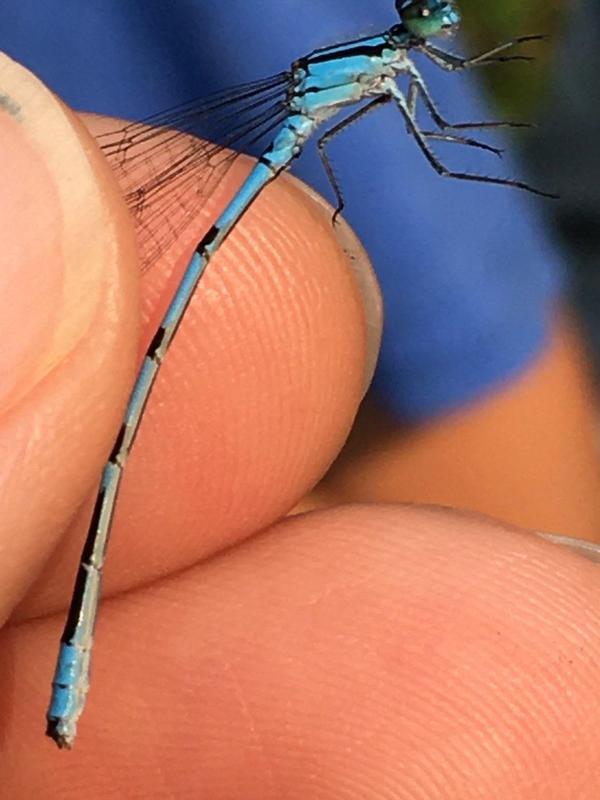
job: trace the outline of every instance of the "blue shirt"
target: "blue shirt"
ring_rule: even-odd
[[[369,251],[383,290],[386,317],[382,350],[373,388],[391,411],[406,421],[418,420],[448,411],[470,401],[523,370],[540,351],[548,334],[549,307],[559,288],[561,267],[538,212],[538,201],[516,190],[441,179],[428,165],[409,136],[398,110],[386,106],[351,127],[332,143],[329,152],[346,199],[345,215]],[[277,0],[228,0],[227,4],[193,0],[98,0],[49,2],[45,0],[3,0],[0,47],[32,70],[74,107],[129,118],[143,117],[193,97],[284,70],[295,58],[315,48],[383,30],[398,21],[392,0],[305,0],[296,3]],[[490,118],[470,73],[448,74],[426,62],[419,63],[444,115],[457,122]],[[523,169],[508,158],[499,163],[494,157],[450,144],[437,149],[451,167],[505,176],[518,176]],[[327,197],[333,197],[315,152],[307,152],[293,170]],[[440,47],[458,46],[441,40]]]

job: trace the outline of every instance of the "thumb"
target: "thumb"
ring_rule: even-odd
[[[30,73],[0,53],[0,281],[0,589],[0,619],[4,619],[42,567],[68,521],[95,481],[123,406],[135,364],[137,313],[137,258],[130,221],[109,169],[92,145],[92,139],[76,117]],[[109,407],[112,411],[99,415],[99,408]]]

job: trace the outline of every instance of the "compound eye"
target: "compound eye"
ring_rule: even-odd
[[[396,7],[402,22],[407,31],[420,39],[440,35],[451,32],[457,28],[460,22],[460,17],[452,0],[406,0],[402,1],[396,0]]]

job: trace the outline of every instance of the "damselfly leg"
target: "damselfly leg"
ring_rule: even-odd
[[[463,181],[483,183],[514,187],[539,196],[555,199],[556,195],[537,189],[522,181],[514,179],[494,177],[450,170],[442,162],[429,145],[426,137],[411,113],[406,99],[395,82],[391,81],[388,84],[388,91],[391,99],[393,99],[404,118],[408,129],[432,168],[441,176]]]
[[[502,56],[498,55],[517,45],[534,41],[542,41],[546,39],[546,35],[529,35],[516,38],[475,56],[467,58],[462,58],[436,47],[429,42],[425,42],[415,47],[432,61],[446,71],[456,71],[502,63],[521,61],[526,62],[533,61],[534,57],[519,54]]]

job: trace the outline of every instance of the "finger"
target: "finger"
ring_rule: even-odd
[[[89,797],[166,796],[273,799],[423,797],[535,800],[597,797],[600,756],[597,666],[600,655],[599,573],[596,566],[557,547],[480,518],[466,518],[435,510],[358,506],[290,518],[270,531],[202,566],[108,602],[99,631],[94,685],[75,751],[60,758],[38,735],[44,700],[35,665],[44,661],[49,674],[52,621],[29,623],[4,634],[2,652],[14,653],[14,663],[2,695],[15,699],[16,711],[4,723],[4,737],[15,744],[6,750],[2,783],[10,797],[75,797],[83,784]]]
[[[597,399],[581,338],[569,316],[561,312],[553,322],[549,341],[543,352],[523,372],[489,395],[453,413],[408,427],[372,401],[363,403],[347,444],[319,488],[317,503],[326,505],[355,502],[402,502],[435,503],[450,507],[472,509],[520,526],[551,530],[567,530],[573,535],[600,542],[600,474],[596,441],[597,419]]]
[[[166,359],[146,411],[144,422],[127,468],[116,516],[110,565],[105,584],[108,594],[177,570],[254,533],[287,512],[325,472],[347,436],[373,366],[381,324],[379,297],[364,253],[347,228],[339,240],[333,232],[330,209],[299,188],[297,182],[282,178],[263,193],[212,261],[192,301],[180,331]],[[146,344],[151,339],[193,248],[250,168],[250,162],[238,162],[178,242],[174,256],[172,250],[144,279]],[[90,510],[86,508],[21,612],[30,615],[64,605]],[[369,334],[365,296],[371,297],[373,336]],[[159,216],[151,214],[152,224],[162,224]]]
[[[108,170],[79,121],[29,72],[0,54],[0,156],[2,160],[0,188],[0,480],[0,621],[25,591],[48,557],[76,508],[97,479],[106,443],[119,421],[133,373],[138,320],[137,259],[131,223]]]

